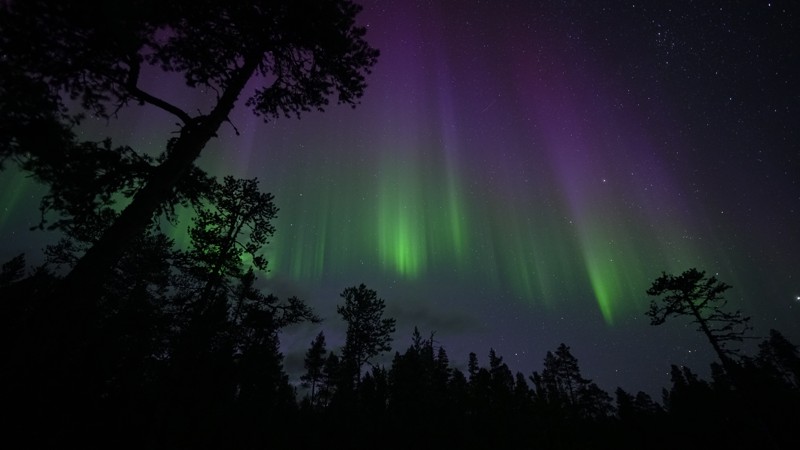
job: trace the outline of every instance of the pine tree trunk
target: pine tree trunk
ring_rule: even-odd
[[[707,321],[701,314],[691,301],[687,299],[687,304],[689,304],[693,315],[700,326],[702,332],[706,336],[715,352],[719,358],[725,371],[731,376],[735,376],[735,368],[733,363],[721,346],[719,342],[713,334],[708,326]]]

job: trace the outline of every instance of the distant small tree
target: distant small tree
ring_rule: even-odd
[[[617,417],[622,420],[629,420],[635,418],[637,415],[637,411],[634,405],[635,400],[633,396],[619,386],[615,391],[616,406],[617,412]]]
[[[477,356],[474,352],[470,352],[468,358],[468,369],[469,381],[472,382],[474,381],[477,375],[480,368]]]
[[[305,355],[304,362],[304,366],[306,370],[305,374],[301,376],[302,386],[311,389],[310,396],[310,401],[312,408],[318,404],[316,388],[323,381],[324,375],[323,371],[326,361],[326,355],[327,353],[324,333],[320,332],[312,342],[310,347]]]
[[[783,334],[772,328],[768,339],[764,340],[759,346],[759,351],[756,361],[759,366],[766,369],[771,373],[787,387],[796,390],[800,390],[800,352],[797,346],[788,340]]]
[[[452,374],[452,370],[449,366],[449,358],[444,347],[439,347],[438,349],[436,358],[434,364],[434,371],[433,376],[434,388],[441,393],[444,392]]]
[[[734,358],[737,352],[726,347],[727,342],[741,342],[752,328],[749,324],[750,318],[745,316],[738,310],[731,312],[725,311],[727,303],[722,294],[732,287],[719,281],[714,276],[706,277],[705,272],[692,268],[677,276],[664,274],[654,281],[647,291],[648,295],[662,297],[660,301],[652,300],[646,315],[651,318],[651,325],[662,325],[668,318],[685,316],[691,318],[708,340],[723,365],[724,369],[730,373],[734,368]]]
[[[457,368],[453,369],[453,370],[447,386],[448,400],[451,410],[461,415],[465,415],[468,407],[469,383],[463,371]]]
[[[526,381],[525,375],[521,372],[516,372],[514,382],[514,392],[513,390],[514,406],[518,412],[525,412],[531,404],[532,396],[532,392]]]
[[[515,380],[513,374],[501,356],[497,355],[496,351],[490,347],[489,358],[489,371],[491,376],[492,382],[491,386],[494,402],[499,405],[508,405],[513,394]]]
[[[319,390],[318,397],[318,406],[323,407],[328,407],[337,391],[341,376],[341,362],[339,356],[335,353],[331,351],[325,360],[322,370],[322,383]]]
[[[555,353],[548,351],[544,360],[544,368],[541,375],[535,371],[530,378],[535,388],[535,395],[540,403],[575,414],[583,418],[596,419],[608,416],[613,410],[611,397],[591,380],[583,377],[579,367],[577,358],[571,354],[570,347],[561,343]]]
[[[587,384],[587,380],[583,378],[580,372],[577,359],[571,353],[569,347],[562,343],[554,353],[547,352],[544,363],[543,378],[548,385],[550,394],[552,399],[560,398],[568,403],[573,404],[577,403],[578,390],[582,385]]]
[[[356,381],[360,379],[361,369],[364,364],[369,363],[371,359],[391,349],[392,334],[395,330],[395,318],[383,318],[385,307],[385,301],[377,296],[377,292],[362,284],[360,286],[346,288],[340,295],[345,301],[344,305],[337,306],[337,311],[348,325],[346,335],[346,340],[342,355],[345,365],[351,365],[352,375]]]
[[[670,372],[671,388],[662,392],[664,406],[670,414],[690,416],[700,423],[702,416],[717,407],[718,403],[714,397],[714,391],[709,383],[701,378],[693,371],[689,367],[672,364]]]
[[[376,429],[382,418],[386,412],[388,401],[389,391],[388,374],[386,369],[380,366],[374,366],[371,371],[366,372],[358,392],[358,402],[359,408],[366,416],[364,423],[369,429]]]

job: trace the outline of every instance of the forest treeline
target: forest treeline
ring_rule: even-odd
[[[10,413],[4,423],[8,436],[17,436],[30,446],[59,445],[69,442],[127,448],[531,448],[795,448],[800,400],[800,355],[797,347],[775,329],[760,344],[756,355],[740,355],[727,366],[713,362],[711,380],[702,379],[688,367],[671,366],[671,383],[656,400],[645,392],[628,392],[620,387],[610,394],[585,377],[566,343],[546,353],[541,371],[525,374],[513,371],[492,348],[484,359],[470,352],[466,371],[451,365],[446,348],[415,328],[403,344],[395,342],[395,320],[384,316],[385,301],[363,284],[344,289],[337,310],[348,329],[342,348],[327,348],[324,329],[310,342],[304,358],[305,371],[300,380],[291,380],[284,369],[279,339],[282,328],[301,321],[320,321],[300,299],[280,299],[255,289],[255,273],[239,258],[229,260],[225,274],[210,271],[195,247],[187,251],[175,250],[163,236],[149,235],[132,246],[114,270],[115,276],[103,283],[99,305],[89,320],[75,320],[79,313],[38,295],[60,281],[45,265],[29,272],[21,255],[3,265],[0,285],[3,405]],[[372,361],[385,352],[395,355],[387,366]],[[47,255],[60,254],[51,247]]]
[[[516,374],[493,349],[483,359],[471,352],[467,371],[451,366],[446,349],[433,341],[434,330],[411,330],[404,345],[377,292],[362,284],[344,288],[337,313],[348,326],[344,346],[328,349],[320,318],[301,298],[280,298],[259,288],[258,275],[269,269],[264,253],[275,230],[271,222],[279,212],[272,195],[262,191],[257,179],[211,176],[195,163],[205,147],[230,120],[232,110],[244,106],[266,121],[324,110],[332,101],[355,107],[380,53],[365,41],[366,29],[355,24],[360,7],[347,0],[210,2],[198,0],[147,0],[60,2],[46,0],[0,1],[0,170],[20,170],[48,190],[40,202],[41,222],[32,228],[51,231],[61,238],[28,264],[24,253],[5,262],[0,273],[0,376],[3,438],[24,447],[195,448],[632,448],[797,448],[800,360],[797,347],[774,329],[753,355],[739,355],[728,345],[749,337],[748,317],[727,308],[722,294],[730,287],[696,269],[658,278],[647,293],[656,297],[647,313],[654,325],[681,318],[695,323],[718,357],[709,380],[700,379],[690,368],[672,366],[672,382],[657,400],[642,392],[604,391],[584,375],[566,343],[544,355],[542,371]],[[86,117],[111,121],[132,104],[168,115],[176,130],[158,151],[135,149],[110,139],[88,142],[80,131]],[[302,380],[290,380],[283,366],[279,335],[287,326],[302,323],[320,324],[320,333],[309,345]],[[143,78],[176,74],[210,104],[203,112],[156,95]],[[178,247],[165,230],[185,230],[189,243]],[[394,357],[387,366],[375,362],[385,353]]]

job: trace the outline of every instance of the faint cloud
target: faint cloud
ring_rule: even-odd
[[[448,335],[474,333],[483,331],[485,327],[477,318],[462,311],[456,311],[451,309],[443,310],[426,304],[404,305],[393,304],[387,307],[387,315],[397,320],[397,332],[401,334],[407,330],[409,337],[415,325],[423,335],[434,331],[437,335]]]

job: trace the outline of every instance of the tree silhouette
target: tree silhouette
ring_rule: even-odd
[[[494,349],[490,347],[489,356],[489,372],[491,376],[491,389],[494,409],[502,411],[510,409],[512,396],[515,386],[515,379],[513,374],[501,356],[497,355]]]
[[[3,81],[0,85],[0,146],[0,170],[5,169],[5,163],[9,160],[20,163],[35,155],[40,156],[67,147],[73,143],[75,136],[70,127],[77,122],[77,118],[72,118],[62,103],[58,95],[50,90],[46,80],[32,78],[22,68],[14,64],[6,64],[2,63]],[[5,13],[8,2],[0,6],[0,25],[4,30],[9,29],[6,25],[8,18]],[[0,35],[0,45],[6,53],[9,45],[7,34]]]
[[[606,417],[612,412],[611,397],[590,380],[583,377],[580,370],[577,359],[571,354],[569,346],[561,343],[554,353],[548,351],[544,360],[544,367],[541,375],[536,372],[531,376],[531,380],[534,384],[537,400],[544,403],[549,407],[566,414],[581,418],[587,418],[594,419]]]
[[[225,355],[235,352],[240,353],[240,364],[247,362],[247,354],[265,352],[274,360],[273,350],[277,349],[277,331],[286,326],[305,320],[319,321],[310,308],[297,298],[290,298],[282,304],[276,296],[262,294],[255,286],[256,277],[253,269],[265,270],[267,262],[260,253],[274,230],[271,222],[277,210],[272,201],[272,195],[258,191],[257,180],[241,180],[228,176],[221,183],[213,182],[202,196],[202,203],[198,204],[193,224],[189,227],[190,245],[188,250],[180,253],[179,266],[184,275],[183,286],[175,293],[174,300],[183,314],[179,340],[183,355],[187,355],[190,360],[203,358],[217,348]]]
[[[320,389],[319,396],[319,404],[324,407],[328,407],[332,400],[337,393],[337,389],[340,383],[342,376],[342,364],[340,358],[336,353],[331,351],[325,360],[322,371],[323,379],[323,383]]]
[[[468,371],[469,381],[473,382],[479,371],[480,367],[476,353],[470,352],[468,356],[468,368],[467,366]]]
[[[226,176],[221,184],[214,181],[203,196],[203,200],[196,208],[196,216],[188,232],[191,239],[191,248],[184,254],[188,261],[188,273],[202,282],[196,302],[201,308],[208,308],[216,295],[225,293],[219,290],[229,290],[230,279],[240,279],[245,271],[243,261],[248,260],[256,270],[266,271],[267,261],[261,253],[275,231],[271,221],[275,218],[277,211],[271,194],[259,192],[257,179],[246,180],[236,179],[231,176]]]
[[[692,268],[677,276],[664,274],[653,282],[646,294],[653,296],[662,296],[661,301],[652,300],[646,315],[651,318],[651,325],[662,325],[668,318],[685,316],[698,325],[698,329],[708,340],[726,370],[730,373],[735,370],[734,357],[738,351],[726,347],[727,342],[740,342],[747,337],[747,333],[751,330],[749,323],[750,318],[745,316],[738,310],[731,312],[725,311],[727,303],[722,294],[732,287],[719,281],[714,276],[706,277],[705,272]]]
[[[800,351],[797,346],[790,342],[779,330],[771,329],[769,334],[769,338],[759,344],[759,352],[756,359],[759,366],[767,370],[768,373],[772,373],[777,380],[786,387],[792,390],[796,390],[800,389]]]
[[[560,344],[555,353],[548,351],[544,360],[544,368],[542,374],[542,381],[544,385],[547,401],[553,404],[560,404],[573,405],[578,403],[578,390],[588,382],[581,376],[577,359],[570,353],[568,345]]]
[[[117,110],[133,103],[147,105],[172,115],[179,123],[179,136],[170,141],[163,159],[123,211],[69,272],[62,285],[62,294],[85,289],[117,259],[124,244],[145,229],[161,206],[173,199],[174,192],[208,142],[215,137],[251,81],[258,80],[254,93],[247,97],[244,104],[266,120],[282,116],[297,116],[311,110],[324,110],[334,95],[339,103],[355,105],[366,87],[365,77],[377,60],[378,52],[364,41],[365,29],[354,24],[360,6],[346,0],[268,2],[256,0],[226,3],[180,0],[166,3],[147,0],[117,2],[112,6],[104,2],[53,2],[45,0],[5,1],[0,10],[3,55],[0,72],[13,74],[19,84],[37,94],[29,106],[33,113],[17,119],[13,108],[0,101],[0,114],[9,115],[27,131],[41,117],[46,124],[56,126],[64,113],[64,96],[95,117],[113,118]],[[215,94],[207,111],[195,114],[147,89],[142,81],[149,75],[160,73],[182,75],[186,86]],[[16,151],[31,135],[9,131],[12,144],[1,148],[5,154]]]
[[[0,270],[0,288],[4,288],[21,279],[25,273],[25,255],[24,254],[19,254],[8,261],[2,264],[2,268]]]
[[[395,318],[383,318],[385,303],[383,299],[377,297],[377,292],[368,288],[363,283],[358,286],[346,288],[340,295],[344,300],[344,305],[337,305],[337,312],[347,324],[346,341],[342,353],[343,360],[346,365],[350,365],[351,376],[357,383],[360,378],[362,366],[376,356],[391,349],[390,344],[392,340],[391,334],[395,331]]]
[[[325,361],[327,352],[324,333],[320,332],[312,342],[310,347],[305,354],[304,365],[306,372],[301,376],[302,386],[311,389],[309,396],[310,404],[312,408],[316,407],[319,403],[317,389],[318,385],[323,382]]]

